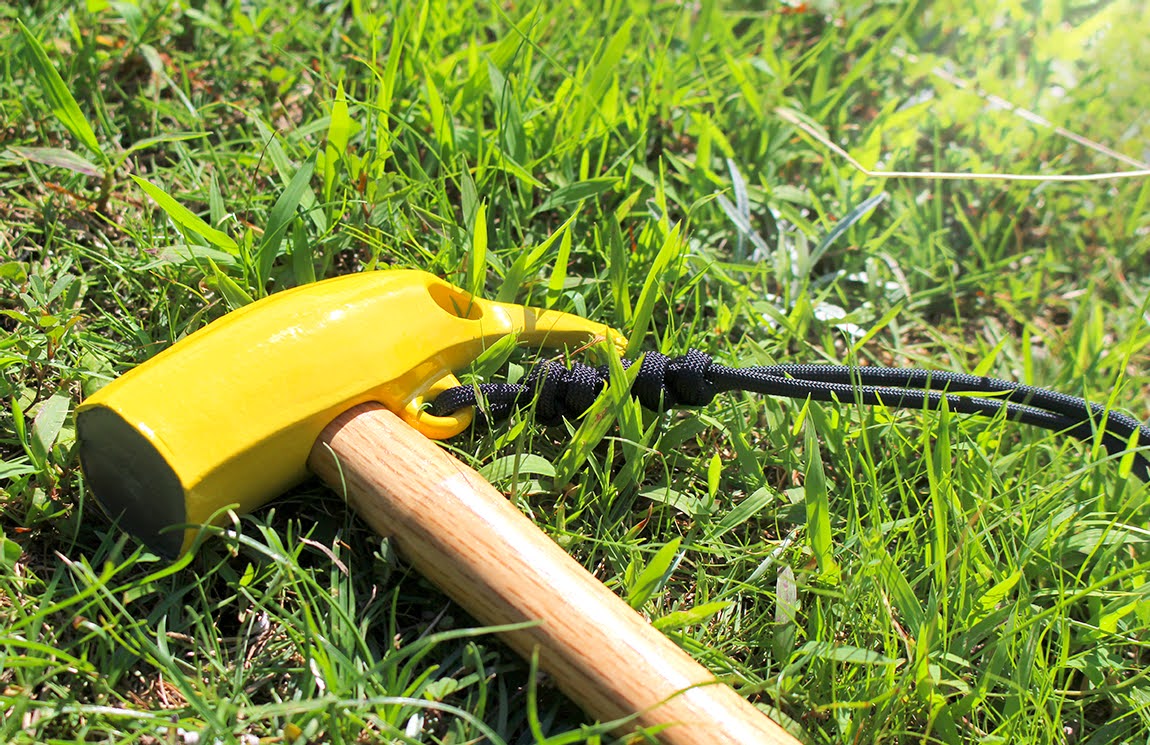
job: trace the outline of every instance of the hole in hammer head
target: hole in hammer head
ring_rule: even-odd
[[[434,283],[427,288],[431,297],[438,306],[446,312],[455,317],[471,320],[479,320],[483,315],[483,308],[472,296],[465,292],[446,284]]]

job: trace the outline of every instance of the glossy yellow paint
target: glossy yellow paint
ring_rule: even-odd
[[[608,338],[622,349],[623,337],[606,326],[569,314],[479,299],[425,272],[398,270],[349,275],[277,293],[222,317],[106,386],[78,407],[78,430],[84,471],[96,471],[105,452],[115,452],[115,463],[90,484],[107,511],[132,527],[134,517],[146,542],[159,529],[148,514],[182,514],[185,531],[180,552],[188,549],[198,526],[206,523],[225,506],[237,505],[240,512],[252,510],[306,477],[306,458],[323,427],[352,405],[378,400],[429,438],[445,438],[460,433],[471,421],[470,410],[448,417],[434,417],[421,410],[425,400],[458,383],[452,371],[464,368],[494,341],[516,334],[520,343],[548,347],[576,346]],[[161,459],[174,473],[180,489],[140,484],[133,463]],[[122,443],[85,442],[121,430]],[[184,506],[156,503],[175,500],[181,490]],[[111,419],[120,423],[109,429],[98,423]]]

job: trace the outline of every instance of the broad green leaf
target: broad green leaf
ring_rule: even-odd
[[[702,499],[688,495],[668,487],[661,487],[640,492],[640,496],[646,499],[666,505],[678,511],[691,518],[696,519],[707,515],[709,506]]]
[[[768,487],[762,487],[744,499],[715,525],[710,535],[711,539],[716,539],[746,522],[762,511],[767,505],[780,499],[779,494]]]
[[[159,207],[178,225],[199,235],[213,245],[233,253],[238,252],[238,245],[230,236],[212,227],[157,186],[140,177],[134,175],[130,176]]]
[[[34,419],[31,430],[30,446],[36,461],[41,464],[45,463],[52,447],[55,443],[64,424],[67,419],[70,408],[70,400],[67,396],[60,394],[54,394],[40,406]]]
[[[20,544],[7,538],[1,531],[0,534],[0,565],[9,570],[14,567],[23,553],[23,550]]]
[[[778,569],[776,577],[776,590],[775,625],[773,644],[775,654],[778,659],[788,659],[792,653],[800,607],[798,596],[798,587],[793,569],[788,565],[783,565]]]
[[[85,175],[98,177],[104,174],[102,169],[81,156],[69,150],[61,148],[39,147],[10,147],[9,150],[24,159],[52,167],[62,168]]]
[[[176,131],[141,139],[134,142],[119,155],[117,163],[121,163],[134,153],[157,145],[207,137],[208,133],[202,132]]]
[[[10,396],[10,402],[12,415],[13,427],[18,440],[24,446],[25,450],[30,451],[30,446],[27,435],[25,415],[18,396]],[[33,454],[29,452],[29,455]]]
[[[677,559],[681,538],[676,538],[660,548],[634,580],[628,588],[628,602],[634,609],[639,609],[661,588],[670,574]]]
[[[1118,623],[1125,617],[1137,611],[1141,605],[1145,604],[1146,600],[1138,600],[1125,603],[1120,603],[1108,610],[1100,616],[1098,624],[1100,630],[1111,635],[1118,632]]]
[[[922,436],[922,447],[928,467],[927,476],[932,517],[930,521],[934,540],[932,556],[936,582],[941,587],[947,583],[949,574],[950,528],[952,501],[955,491],[950,479],[952,470],[948,400],[943,396],[939,410],[939,419],[933,431],[924,429]]]
[[[518,348],[518,336],[514,334],[509,334],[498,339],[486,347],[475,359],[470,366],[472,373],[482,379],[488,379],[506,366],[511,356]]]
[[[717,494],[720,483],[722,471],[722,460],[717,451],[712,456],[708,465],[707,478],[707,491],[709,500],[713,501]]]
[[[209,219],[211,225],[222,225],[227,218],[228,213],[216,174],[213,173],[209,182]]]
[[[61,274],[53,283],[53,284],[46,294],[46,298],[50,303],[63,295],[69,287],[74,284],[76,277],[70,274]]]
[[[980,377],[990,374],[993,369],[994,363],[1008,342],[1012,341],[1015,336],[1004,334],[989,353],[985,354],[973,370],[971,370],[971,374],[975,376]]]
[[[16,460],[10,461],[4,461],[0,460],[0,479],[13,479],[23,475],[36,473],[38,469],[28,461],[24,456],[20,456]]]
[[[0,262],[0,280],[4,280],[19,284],[25,282],[28,276],[28,266],[25,262],[13,261]]]
[[[607,43],[599,59],[591,70],[584,88],[584,98],[574,125],[576,132],[583,130],[594,112],[602,114],[603,104],[623,55],[631,41],[631,31],[634,24],[634,18],[628,18],[620,27]]]
[[[809,641],[799,649],[799,654],[808,654],[821,659],[855,664],[888,666],[904,664],[904,659],[891,658],[874,651],[853,646],[836,644],[824,641]]]
[[[822,464],[819,443],[812,418],[805,427],[805,447],[807,458],[807,465],[804,477],[804,487],[808,537],[821,574],[828,581],[836,581],[839,571],[833,556],[833,544],[830,520],[830,510],[825,473]]]
[[[335,150],[341,158],[346,151],[353,127],[353,123],[350,117],[346,96],[342,84],[340,82],[337,86],[336,96],[332,105],[331,118],[327,135],[327,144]]]
[[[505,456],[495,459],[478,470],[488,481],[495,482],[507,480],[528,475],[540,476],[549,478],[555,476],[555,468],[548,460],[540,456],[531,454]]]
[[[540,205],[534,212],[537,213],[579,203],[584,200],[596,197],[611,190],[619,183],[619,179],[615,178],[603,177],[605,178],[594,178],[572,183],[554,190]]]
[[[631,215],[633,207],[644,193],[644,189],[637,189],[621,201],[613,210],[613,214],[617,222],[620,222]]]
[[[900,302],[887,310],[878,320],[871,324],[868,330],[852,344],[852,356],[856,354],[902,312],[905,306],[905,302]],[[1003,336],[1004,341],[1009,337]]]
[[[543,188],[546,186],[531,174],[525,167],[517,162],[508,154],[499,149],[491,150],[492,166],[497,167],[514,176],[524,184],[528,185],[535,188]]]
[[[21,324],[30,325],[36,325],[36,321],[31,317],[23,312],[12,310],[0,310],[0,315],[6,316],[15,320]]]
[[[280,178],[284,185],[288,185],[298,172],[298,168],[288,156],[280,142],[277,133],[260,119],[255,117],[254,121],[265,143],[264,150],[275,167]],[[328,220],[323,209],[318,209],[318,200],[314,191],[308,189],[303,196],[299,205],[315,227],[315,235],[324,236],[328,230]],[[386,122],[388,117],[381,117],[381,122]]]
[[[376,168],[382,169],[386,163],[390,154],[388,147],[392,141],[391,128],[391,118],[386,112],[392,111],[392,105],[398,77],[399,63],[401,59],[409,59],[409,55],[405,54],[403,50],[406,39],[406,28],[392,32],[388,51],[386,57],[387,61],[379,81],[378,92],[375,102],[375,111],[384,112],[383,116],[376,117],[374,124],[378,131],[377,136],[381,146]]]
[[[746,240],[750,240],[760,254],[765,257],[770,256],[773,252],[755,227],[751,224],[749,216],[740,211],[736,204],[731,203],[725,196],[720,194],[716,200],[719,206],[735,226],[741,244]],[[736,261],[743,261],[745,257],[745,248],[741,251],[736,250]]]
[[[235,255],[213,248],[196,244],[185,243],[170,246],[156,247],[155,252],[155,260],[143,266],[146,268],[151,268],[166,264],[182,264],[195,263],[201,259],[210,259],[223,266],[233,267],[238,265],[238,261]]]
[[[883,554],[876,575],[877,580],[886,590],[890,595],[894,605],[909,628],[913,629],[918,628],[923,624],[926,615],[922,605],[901,570],[889,554]]]
[[[642,407],[634,397],[623,400],[616,410],[615,424],[617,438],[614,442],[621,449],[622,467],[618,468],[611,482],[615,490],[621,493],[628,493],[642,484],[645,479],[646,466],[654,450],[652,444],[660,427],[659,418],[649,418],[650,424],[644,429],[644,417]],[[707,499],[708,515],[714,503],[714,499]]]
[[[1016,570],[982,594],[977,600],[978,608],[984,613],[989,613],[1010,594],[1022,577],[1022,569]]]
[[[77,102],[56,69],[51,63],[44,48],[39,41],[18,18],[16,22],[27,46],[29,60],[53,114],[74,137],[106,166],[111,162],[100,146],[93,130],[82,113]]]
[[[411,41],[411,48],[415,50],[419,49],[430,16],[431,4],[430,0],[422,0],[419,7],[419,11],[412,36]]]
[[[341,82],[337,86],[336,96],[332,106],[323,161],[323,192],[327,201],[332,201],[337,172],[336,165],[346,154],[348,142],[351,135],[352,127],[346,96]]]
[[[474,224],[480,201],[476,185],[469,169],[461,156],[460,181],[460,199],[465,226],[469,234],[474,228]]]
[[[1119,461],[1119,467],[1118,471],[1119,475],[1122,479],[1129,479],[1132,473],[1136,455],[1141,444],[1141,436],[1138,430],[1131,431],[1131,433],[1126,444],[1126,449],[1123,453]]]
[[[749,442],[745,431],[730,431],[728,440],[734,452],[736,468],[736,472],[744,474],[755,475],[754,480],[747,485],[764,484],[766,480],[762,473],[762,468],[760,464],[761,452]],[[754,499],[758,491],[757,488],[751,495],[750,499]]]
[[[429,123],[435,136],[441,154],[445,155],[453,150],[455,137],[454,126],[449,108],[434,81],[434,74],[431,68],[425,65],[422,77],[426,93]]]
[[[487,66],[490,86],[493,102],[496,109],[500,136],[500,146],[509,157],[518,162],[526,162],[530,159],[526,149],[527,139],[524,133],[522,113],[514,93],[509,87],[507,79],[499,68],[489,62]]]
[[[676,611],[652,621],[652,626],[661,631],[675,630],[701,623],[732,606],[734,602],[728,601],[714,601],[699,605],[687,610]]]
[[[229,276],[220,270],[216,264],[209,259],[209,263],[213,272],[214,281],[218,290],[231,310],[237,309],[253,302],[251,296],[244,290]]]
[[[633,316],[632,284],[628,281],[630,252],[625,243],[620,225],[617,221],[608,219],[602,227],[595,225],[595,230],[607,247],[607,275],[611,296],[614,300],[616,325],[630,328]],[[629,348],[627,356],[632,356]]]

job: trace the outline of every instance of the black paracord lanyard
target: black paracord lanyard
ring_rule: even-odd
[[[718,393],[741,390],[788,398],[876,405],[907,409],[939,409],[943,399],[951,411],[992,416],[1005,410],[1006,418],[1089,441],[1100,430],[1103,444],[1111,454],[1123,453],[1136,438],[1137,447],[1150,449],[1150,427],[1130,416],[1067,394],[997,379],[950,372],[903,368],[792,364],[744,368],[733,368],[715,364],[707,354],[693,349],[681,357],[669,358],[657,352],[645,353],[631,391],[645,408],[660,411],[679,406],[704,406]],[[536,396],[536,420],[548,425],[584,414],[608,382],[608,367],[592,368],[575,362],[570,369],[551,361],[538,364],[522,385],[497,383],[455,387],[440,394],[431,406],[431,414],[442,416],[485,400],[487,414],[494,418],[507,417],[515,405]],[[1133,472],[1144,481],[1150,481],[1150,460],[1144,453],[1134,453]],[[976,393],[986,396],[954,395]],[[633,364],[624,359],[624,368]]]

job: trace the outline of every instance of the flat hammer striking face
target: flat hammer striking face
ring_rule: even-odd
[[[378,401],[430,438],[446,438],[458,434],[470,424],[470,410],[439,418],[420,411],[425,400],[458,383],[451,371],[465,367],[485,349],[503,337],[517,334],[521,343],[555,347],[588,343],[599,337],[621,339],[607,327],[569,314],[481,300],[422,271],[398,270],[349,275],[277,293],[222,317],[106,386],[78,407],[77,428],[81,464],[93,493],[111,517],[155,552],[171,559],[189,548],[199,525],[221,520],[226,506],[248,513],[306,478],[308,454],[321,431],[339,414],[362,402]]]

